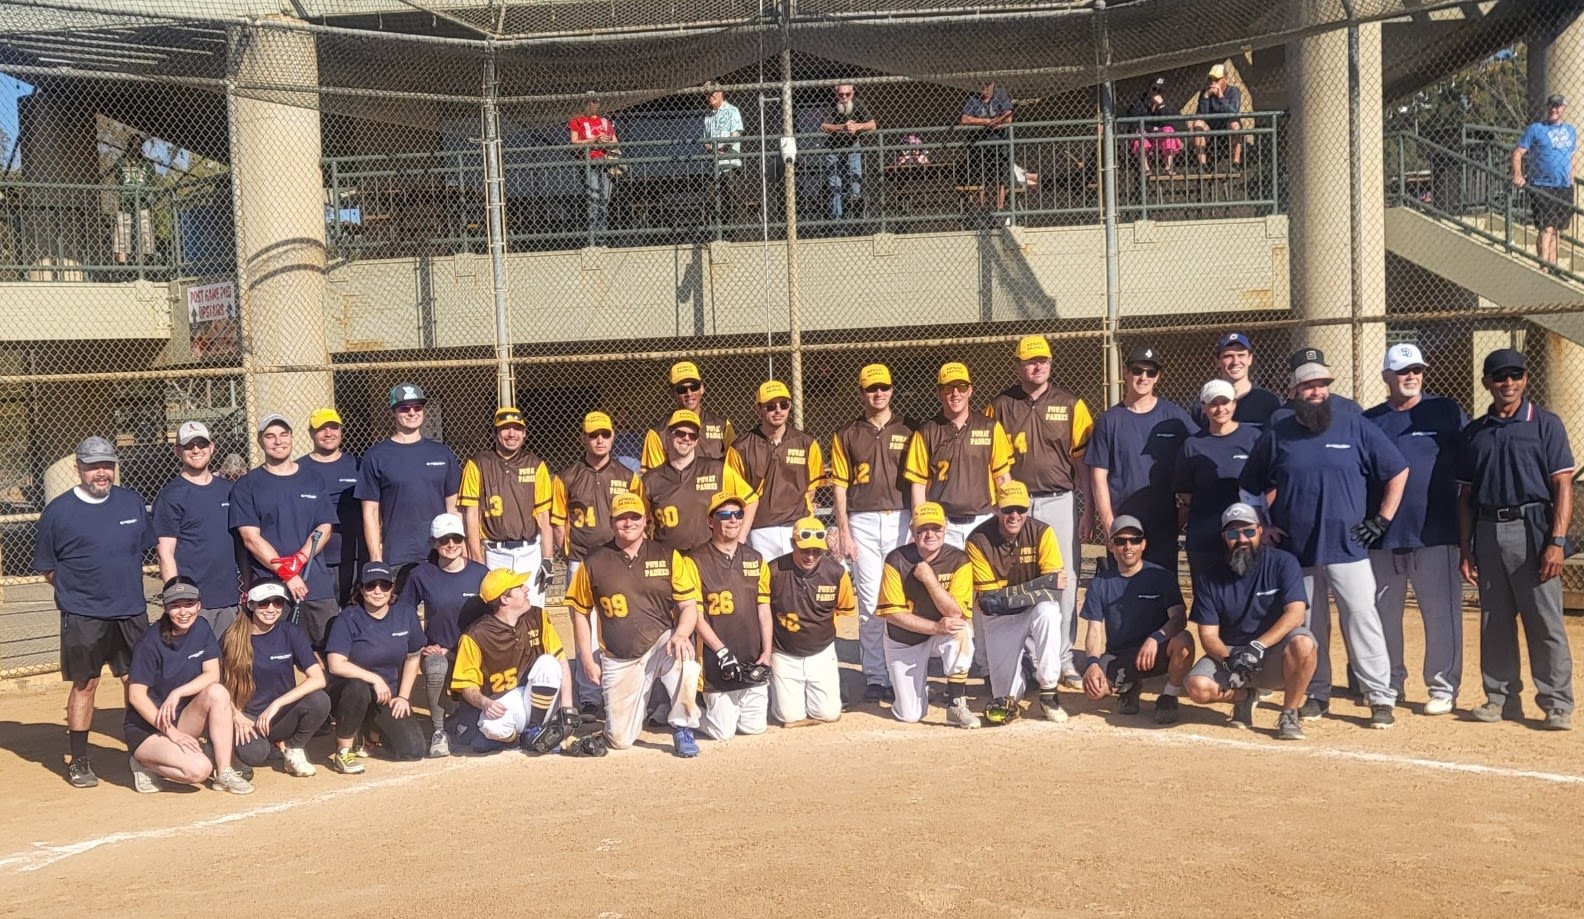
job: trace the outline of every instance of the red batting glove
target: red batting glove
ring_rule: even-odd
[[[300,552],[291,556],[282,558],[275,558],[270,560],[275,572],[283,582],[288,581],[300,574],[306,563],[306,557]]]

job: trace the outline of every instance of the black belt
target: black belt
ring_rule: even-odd
[[[1030,498],[1045,498],[1060,497],[1070,493],[1070,489],[1056,489],[1058,490],[1030,492]]]
[[[974,523],[979,519],[979,515],[949,515],[947,518],[949,523],[959,525]]]
[[[1477,512],[1479,519],[1501,522],[1507,522],[1522,519],[1525,511],[1531,508],[1544,506],[1548,503],[1544,501],[1531,501],[1515,505],[1505,506],[1498,506],[1482,505],[1478,507]]]
[[[523,540],[486,540],[485,544],[491,548],[508,549],[515,549],[527,547],[534,544],[537,541]]]

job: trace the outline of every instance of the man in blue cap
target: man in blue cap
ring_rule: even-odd
[[[427,557],[429,547],[428,528],[434,518],[442,513],[457,514],[461,471],[456,455],[446,445],[422,436],[427,397],[421,387],[407,382],[392,388],[389,395],[394,430],[390,437],[374,445],[364,454],[354,495],[362,504],[365,541],[370,562],[383,562],[393,570],[398,592],[405,583],[407,570]]]
[[[1222,334],[1217,341],[1213,360],[1218,378],[1229,382],[1234,390],[1235,409],[1233,420],[1263,430],[1273,413],[1282,406],[1282,398],[1270,390],[1253,385],[1250,374],[1254,358],[1250,337],[1239,330]],[[1201,405],[1196,399],[1189,409],[1193,421],[1200,428],[1206,427],[1206,419]]]

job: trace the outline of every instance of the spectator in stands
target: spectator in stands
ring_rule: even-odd
[[[1539,258],[1549,266],[1556,265],[1559,228],[1570,224],[1574,211],[1574,178],[1577,153],[1577,130],[1563,121],[1567,101],[1561,93],[1548,96],[1545,119],[1530,124],[1511,155],[1512,184],[1517,188],[1530,187],[1531,217],[1538,230],[1537,251]],[[1531,153],[1530,174],[1526,180],[1522,167],[1524,153]]]
[[[607,229],[613,187],[609,161],[618,139],[611,119],[601,114],[601,99],[591,91],[586,97],[580,114],[574,115],[568,123],[570,144],[582,148],[586,157],[585,174],[585,192],[588,203],[590,231],[595,242],[601,241]]]
[[[836,221],[848,216],[856,218],[863,216],[862,184],[863,168],[861,135],[876,130],[877,123],[862,100],[857,97],[853,83],[842,83],[835,88],[833,105],[821,124],[821,131],[827,135],[826,180],[829,191],[829,217]]]
[[[739,138],[745,131],[740,109],[725,100],[723,89],[712,81],[703,85],[709,111],[703,117],[704,148],[713,158],[714,193],[713,214],[717,228],[724,223],[737,223],[745,220],[749,210],[750,194],[743,168]]]
[[[1226,64],[1216,64],[1209,69],[1206,88],[1199,93],[1195,107],[1196,117],[1188,123],[1190,131],[1202,132],[1219,131],[1237,131],[1246,127],[1239,118],[1233,117],[1242,111],[1242,93],[1239,87],[1230,84]],[[1241,172],[1243,155],[1243,140],[1240,135],[1228,134],[1212,138],[1201,135],[1193,139],[1198,165],[1208,167],[1212,148],[1218,161],[1229,149],[1231,161],[1226,170],[1232,173]]]
[[[112,170],[120,192],[113,244],[117,264],[149,261],[154,254],[155,244],[151,214],[152,188],[156,175],[153,166],[144,156],[145,137],[135,133],[127,137],[121,156],[116,161]]]
[[[979,185],[979,202],[982,209],[986,200],[985,190],[993,181],[997,188],[996,211],[1004,210],[1008,178],[1011,171],[1011,152],[1007,144],[1006,128],[1014,118],[1013,103],[1005,89],[992,82],[985,82],[978,92],[967,95],[960,118],[960,125],[981,128],[970,133],[966,139],[966,165],[965,182]]]
[[[1128,126],[1128,131],[1147,136],[1132,139],[1129,144],[1130,154],[1139,160],[1143,175],[1152,174],[1151,162],[1161,165],[1163,174],[1175,174],[1175,158],[1184,150],[1182,141],[1172,136],[1177,130],[1171,123],[1157,119],[1170,114],[1166,109],[1164,96],[1165,78],[1157,77],[1143,94],[1126,112],[1126,118],[1153,119]],[[1151,140],[1147,135],[1156,135]]]

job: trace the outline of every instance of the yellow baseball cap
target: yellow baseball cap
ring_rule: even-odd
[[[702,429],[701,421],[698,414],[694,411],[689,409],[677,409],[671,415],[667,423],[667,429],[679,426],[691,426],[697,429]]]
[[[646,509],[642,498],[630,492],[625,492],[614,497],[611,502],[610,511],[612,520],[625,515],[636,514],[642,516],[646,514]]]
[[[912,510],[911,527],[915,530],[925,526],[938,526],[945,527],[947,523],[947,517],[941,504],[934,502],[924,502]]]
[[[1048,342],[1042,336],[1030,335],[1022,338],[1015,349],[1016,359],[1020,361],[1025,361],[1037,358],[1051,359],[1052,355]]]
[[[793,547],[800,549],[816,549],[825,550],[829,548],[826,536],[826,524],[818,518],[813,516],[805,516],[797,521],[794,525],[793,534]]]
[[[763,382],[758,389],[756,401],[760,405],[779,399],[786,399],[790,400],[791,396],[789,389],[784,383],[776,380]]]
[[[333,408],[320,408],[311,413],[309,427],[311,431],[317,430],[328,424],[344,425],[343,421],[337,410]]]
[[[701,375],[696,365],[689,361],[679,361],[672,365],[669,372],[669,383],[673,385],[688,381],[702,382]]]
[[[526,427],[525,417],[521,411],[515,407],[509,406],[504,406],[495,411],[493,424],[495,428],[513,425],[518,425]]]
[[[1017,507],[1028,508],[1031,503],[1027,488],[1023,483],[1013,480],[999,486],[996,495],[997,508]]]
[[[607,414],[599,411],[592,411],[587,414],[583,421],[583,430],[585,434],[591,434],[599,432],[614,432],[612,420]]]
[[[952,362],[941,365],[937,377],[937,385],[947,385],[958,382],[971,383],[971,376],[966,365],[958,362]]]
[[[874,385],[893,385],[893,380],[889,368],[883,364],[868,364],[860,370],[858,378],[859,388],[864,389]]]
[[[505,568],[489,570],[482,580],[479,590],[479,598],[486,603],[493,602],[510,590],[525,583],[533,576],[534,572],[518,572]]]
[[[715,493],[708,504],[707,513],[712,516],[718,509],[728,504],[735,504],[741,508],[745,508],[746,504],[743,498],[733,493],[724,491]]]

